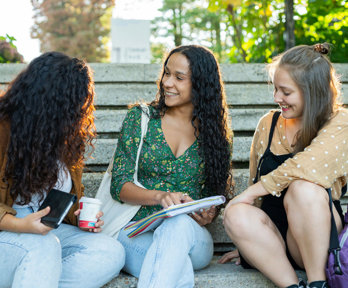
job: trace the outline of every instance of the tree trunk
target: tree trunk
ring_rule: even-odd
[[[216,51],[218,55],[219,61],[221,61],[222,53],[221,35],[220,21],[219,17],[218,19],[212,19],[212,27],[214,31],[215,29],[215,37],[216,41],[215,45],[216,47]]]
[[[293,11],[293,0],[285,0],[285,13],[286,19],[285,28],[285,42],[286,50],[290,49],[290,48],[295,46],[294,24]]]
[[[234,37],[232,36],[234,41],[233,41],[234,43],[242,53],[243,61],[246,62],[246,52],[243,48],[242,43],[242,32],[240,28],[239,26],[238,28],[237,22],[235,18],[234,8],[233,5],[229,4],[227,7],[227,10],[230,15],[231,15],[232,25],[234,29],[235,35],[234,33]]]

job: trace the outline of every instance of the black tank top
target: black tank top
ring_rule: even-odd
[[[276,155],[272,153],[270,149],[275,128],[278,119],[280,115],[280,111],[278,111],[273,114],[271,127],[269,135],[268,145],[264,153],[260,159],[258,165],[257,170],[257,174],[254,180],[254,184],[258,182],[261,176],[266,175],[274,170],[289,158],[290,158],[294,155],[292,153],[280,155]],[[263,197],[261,208],[272,220],[276,225],[278,229],[287,231],[288,226],[287,222],[287,218],[284,207],[283,203],[285,192],[286,194],[287,189],[284,189],[282,192],[280,197],[276,197],[270,194]]]

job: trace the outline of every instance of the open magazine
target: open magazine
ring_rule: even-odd
[[[182,214],[187,214],[191,213],[200,209],[204,209],[208,208],[212,206],[217,206],[223,204],[226,200],[224,196],[220,195],[221,196],[213,196],[194,201],[184,203],[171,206],[167,208],[156,212],[140,220],[131,223],[126,226],[124,230],[128,230],[127,236],[130,238],[143,233],[154,229],[158,227],[162,222],[166,218],[171,217]]]

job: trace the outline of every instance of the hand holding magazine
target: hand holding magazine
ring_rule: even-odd
[[[126,226],[124,230],[129,230],[129,233],[126,235],[130,238],[151,230],[159,226],[165,218],[176,216],[182,214],[187,214],[191,213],[200,209],[204,209],[208,208],[212,206],[217,206],[223,204],[226,200],[224,196],[220,195],[221,196],[213,196],[194,201],[184,203],[171,206],[167,208],[156,212],[140,220],[131,223]]]

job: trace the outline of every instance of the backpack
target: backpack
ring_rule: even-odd
[[[344,226],[340,234],[338,235],[334,218],[332,210],[332,204],[331,189],[329,189],[329,193],[331,217],[331,225],[330,242],[329,255],[326,270],[326,275],[328,284],[332,288],[341,288],[348,287],[348,211],[345,215],[344,220]]]

